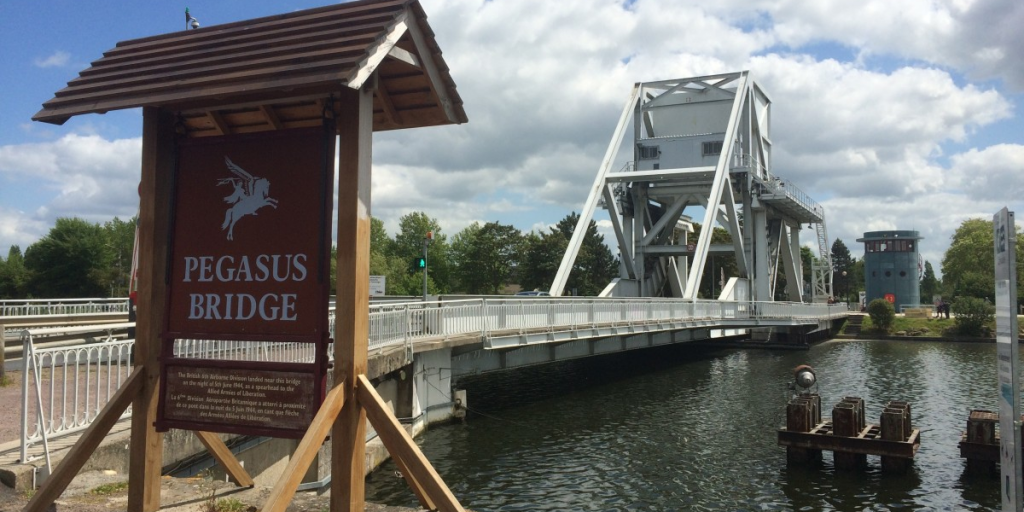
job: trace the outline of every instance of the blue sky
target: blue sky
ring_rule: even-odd
[[[544,229],[582,206],[632,83],[745,70],[773,97],[774,169],[825,206],[830,237],[843,239],[857,257],[862,251],[854,241],[865,231],[915,228],[923,234],[922,253],[937,268],[953,231],[966,217],[989,217],[1004,205],[1021,213],[1024,186],[1018,176],[1024,165],[1024,124],[1020,111],[1024,95],[1024,3],[1012,0],[868,0],[861,2],[777,0],[614,1],[596,0],[421,0],[469,114],[469,124],[375,135],[373,210],[393,234],[402,215],[418,210],[438,219],[449,237],[474,221],[499,221],[525,230]],[[325,5],[325,1],[232,0],[173,2],[14,0],[6,2],[0,28],[0,57],[4,63],[0,109],[0,256],[14,243],[24,249],[48,231],[57,217],[76,216],[99,222],[136,212],[141,114],[135,110],[77,117],[60,127],[30,121],[40,105],[118,41],[184,29],[185,6],[205,26]]]

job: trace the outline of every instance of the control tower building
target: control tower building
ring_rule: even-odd
[[[864,233],[864,237],[856,240],[864,243],[864,268],[867,303],[879,298],[885,299],[894,305],[896,312],[900,312],[902,306],[911,306],[920,304],[920,257],[918,249],[918,241],[922,239],[918,231],[876,231]]]

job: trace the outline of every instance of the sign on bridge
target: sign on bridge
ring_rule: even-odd
[[[167,325],[163,338],[162,390],[158,421],[159,427],[284,436],[302,436],[322,400],[328,330],[329,257],[333,187],[333,137],[325,137],[324,128],[314,128],[183,140],[179,142],[175,189]],[[316,362],[290,363],[240,360],[246,342],[272,341],[316,344]],[[182,339],[219,340],[237,343],[214,358],[182,357],[173,353],[173,342]]]

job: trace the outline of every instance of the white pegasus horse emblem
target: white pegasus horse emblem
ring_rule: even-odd
[[[269,197],[269,189],[270,183],[267,179],[254,176],[232,162],[229,158],[225,156],[225,162],[228,168],[236,177],[224,178],[218,181],[217,185],[230,184],[234,187],[233,193],[224,198],[225,202],[231,205],[226,212],[222,228],[228,230],[227,239],[233,241],[233,227],[242,216],[249,215],[257,216],[256,210],[265,206],[270,206],[277,209],[278,200]]]

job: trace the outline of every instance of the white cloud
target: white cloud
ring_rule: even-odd
[[[47,233],[52,224],[19,211],[0,206],[0,258],[7,258],[10,246],[18,245],[23,253],[28,246]]]
[[[781,0],[761,0],[752,2],[744,0],[708,0],[723,11],[734,9],[765,13],[771,19],[771,34],[780,46],[797,49],[813,43],[830,42],[847,47],[862,59],[866,57],[892,57],[922,61],[957,69],[976,79],[1001,79],[1018,91],[1024,89],[1024,64],[1019,57],[1019,52],[1024,46],[1024,3],[1012,0],[903,0],[896,2],[885,0],[867,0],[859,2]]]
[[[965,217],[989,216],[1005,203],[1024,212],[1017,175],[1024,162],[1020,133],[986,133],[985,146],[975,141],[977,133],[1015,115],[1005,89],[1024,89],[1024,60],[1017,58],[1024,45],[1024,3],[1005,0],[867,0],[857,3],[780,0],[699,0],[695,2],[594,0],[423,0],[423,6],[466,107],[469,124],[375,134],[372,209],[393,236],[401,216],[418,210],[438,219],[449,237],[474,221],[516,222],[522,230],[546,228],[582,206],[633,83],[748,69],[773,98],[773,169],[826,206],[831,238],[841,238],[858,255],[856,240],[865,230],[918,229],[926,238],[921,248],[937,268],[952,232]],[[110,135],[111,126],[99,125],[92,134],[68,134],[53,142],[0,147],[0,178],[23,185],[29,181],[52,194],[34,214],[3,217],[51,222],[58,215],[93,217],[134,214],[139,170],[140,139]],[[0,250],[16,236],[0,230]],[[1001,79],[983,86],[966,82],[972,78]],[[599,229],[611,240],[608,222],[599,216]],[[950,147],[976,147],[955,155]]]
[[[93,222],[105,221],[114,217],[129,218],[136,214],[138,201],[137,189],[141,166],[141,139],[106,140],[97,135],[68,134],[53,142],[0,146],[0,177],[13,185],[30,185],[33,190],[48,192],[50,198],[31,215],[7,213],[9,220],[18,224],[18,236],[0,232],[0,250],[24,238],[24,233],[36,233],[39,237],[39,222],[50,228],[58,217],[77,216]]]
[[[58,50],[46,57],[37,58],[33,61],[34,65],[41,68],[60,67],[64,67],[68,65],[70,61],[70,54],[66,52]]]
[[[1019,202],[1024,195],[1024,183],[1020,178],[1020,173],[1024,166],[1024,144],[999,144],[979,150],[973,149],[952,157],[950,180],[953,185],[964,192],[967,197],[973,201],[985,201],[993,204]]]

